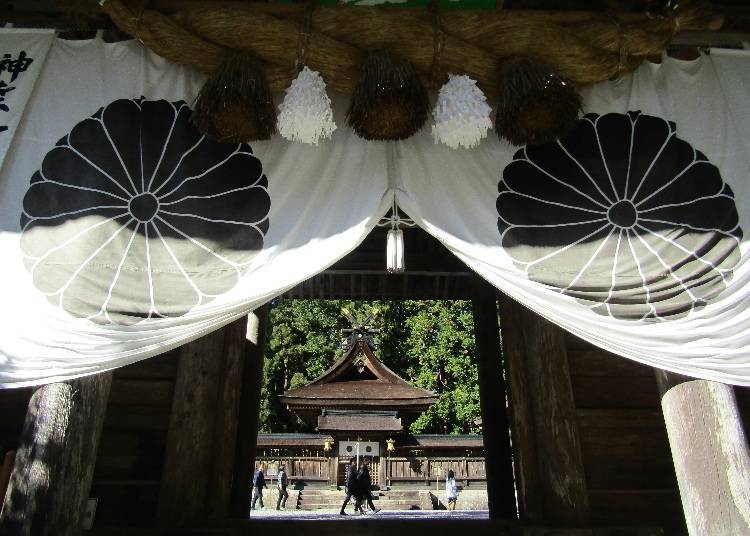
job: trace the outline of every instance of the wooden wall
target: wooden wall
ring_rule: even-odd
[[[566,343],[577,414],[593,524],[600,526],[629,525],[665,527],[667,535],[674,536],[685,534],[681,506],[652,368],[607,353],[573,336],[566,336]],[[174,351],[115,371],[104,426],[91,496],[99,499],[96,526],[154,525],[178,355]],[[0,390],[0,444],[6,450],[14,449],[18,442],[31,389]],[[738,397],[746,422],[750,424],[750,390],[738,389]]]
[[[566,335],[566,343],[591,509],[592,524],[603,526],[663,526],[667,535],[685,535],[683,515],[655,378],[652,368],[611,354],[571,335]]]
[[[155,524],[158,498],[178,359],[177,350],[163,355],[115,370],[103,429],[91,493],[91,497],[99,498],[95,526],[146,526]]]

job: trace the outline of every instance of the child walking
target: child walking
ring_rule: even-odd
[[[449,470],[447,475],[445,488],[446,492],[447,504],[447,509],[450,511],[455,511],[458,493],[454,472],[453,470]]]

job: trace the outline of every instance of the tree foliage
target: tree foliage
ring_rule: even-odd
[[[378,301],[358,302],[346,300],[279,300],[274,303],[270,315],[269,335],[264,362],[264,379],[261,403],[261,432],[314,432],[309,427],[280,404],[278,397],[286,390],[306,384],[318,377],[341,355],[341,330],[349,325],[340,311],[345,307],[360,319],[377,310],[375,325],[381,329],[375,353],[392,370],[416,386],[436,392],[439,396],[438,402],[416,420],[411,427],[411,433],[477,433],[476,420],[479,416],[479,399],[471,307],[467,301]]]

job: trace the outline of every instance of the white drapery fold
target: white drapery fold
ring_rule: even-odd
[[[152,54],[135,42],[109,44],[98,40],[54,42],[0,174],[0,292],[5,302],[0,311],[0,387],[40,384],[104,371],[161,353],[220,327],[322,270],[356,248],[390,206],[394,195],[410,217],[493,285],[569,331],[608,350],[643,363],[689,375],[750,386],[750,275],[747,268],[750,207],[748,182],[750,55],[715,51],[691,63],[665,58],[661,64],[646,64],[632,75],[584,91],[585,116],[571,135],[550,146],[513,148],[491,136],[473,150],[454,150],[434,143],[427,128],[409,140],[391,143],[365,142],[344,127],[345,100],[333,95],[336,130],[331,140],[314,147],[275,138],[267,142],[226,146],[203,140],[189,124],[189,108],[203,79]]]
[[[661,64],[646,64],[632,75],[584,91],[584,116],[575,131],[555,144],[514,149],[493,139],[470,151],[453,151],[435,146],[425,133],[397,144],[396,167],[401,185],[397,193],[398,204],[419,224],[493,285],[559,326],[603,348],[639,362],[691,376],[750,386],[750,306],[747,235],[750,222],[748,146],[750,127],[747,116],[750,97],[750,53],[715,53],[687,62],[664,57]]]
[[[392,204],[388,193],[385,146],[366,142],[342,128],[320,148],[288,142],[277,137],[271,141],[239,145],[217,144],[201,137],[189,122],[189,110],[203,79],[150,53],[139,42],[104,43],[99,38],[87,41],[55,40],[0,176],[0,249],[4,258],[0,288],[5,304],[0,310],[0,387],[21,386],[62,380],[118,367],[163,352],[207,333],[243,315],[334,263],[357,246]],[[334,110],[343,123],[343,108]]]

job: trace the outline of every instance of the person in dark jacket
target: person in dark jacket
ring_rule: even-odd
[[[358,507],[358,501],[356,497],[358,493],[357,486],[357,471],[355,459],[351,457],[350,463],[347,469],[345,484],[346,492],[346,496],[341,508],[340,514],[345,516],[345,509],[353,495],[355,498],[355,512],[359,509],[361,510],[361,506]]]
[[[277,479],[278,495],[276,510],[285,509],[286,502],[289,495],[287,491],[288,478],[285,469],[284,464],[280,465]]]
[[[255,511],[256,503],[259,499],[260,502],[261,510],[265,510],[263,499],[263,488],[267,487],[264,475],[263,468],[263,464],[261,464],[255,472],[253,477],[253,481],[254,495],[252,502],[251,509]]]
[[[361,506],[362,502],[366,501],[369,508],[375,513],[379,512],[381,510],[373,505],[371,474],[369,470],[369,458],[364,460],[364,462],[357,473],[357,486],[358,494],[354,494],[357,498],[357,503],[355,503],[355,509],[358,503],[360,512],[364,513]]]

